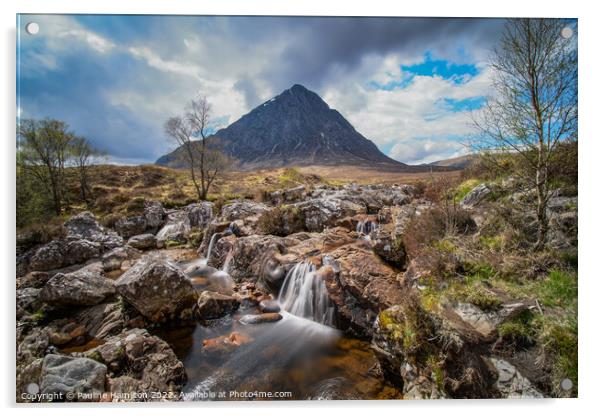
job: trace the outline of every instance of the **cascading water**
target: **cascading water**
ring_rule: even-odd
[[[334,326],[334,308],[331,304],[328,295],[327,289],[324,281],[316,276],[316,266],[308,262],[303,262],[295,265],[288,273],[279,294],[278,299],[282,309],[293,315],[311,320],[324,325]]]
[[[208,264],[212,252],[213,246],[217,238],[218,233],[214,233],[211,238],[210,241],[207,252],[206,259],[206,260]]]
[[[226,257],[222,266],[221,271],[222,271],[229,274],[229,266],[231,261],[233,257],[233,249],[230,249]]]

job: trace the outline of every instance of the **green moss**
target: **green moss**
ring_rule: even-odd
[[[38,323],[43,321],[46,317],[46,313],[42,310],[36,310],[31,316],[33,321]]]
[[[165,247],[168,248],[173,248],[178,247],[184,245],[179,241],[170,239],[165,242]]]
[[[104,361],[100,352],[96,350],[88,354],[87,353],[87,358],[89,358],[96,361],[104,364]]]
[[[456,189],[454,197],[454,202],[459,202],[473,189],[477,186],[483,182],[477,179],[468,179],[461,183]]]

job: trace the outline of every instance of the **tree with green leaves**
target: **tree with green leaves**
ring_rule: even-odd
[[[494,93],[474,120],[478,133],[473,145],[485,159],[495,164],[503,154],[512,154],[521,160],[517,174],[527,182],[536,192],[537,197],[535,206],[538,228],[535,249],[544,248],[548,228],[547,205],[552,192],[550,188],[555,175],[553,159],[558,154],[557,150],[562,143],[577,139],[577,53],[576,40],[569,22],[559,19],[509,19],[491,60]]]
[[[22,164],[22,169],[34,177],[41,184],[52,198],[53,206],[56,215],[60,216],[65,198],[65,171],[70,153],[70,147],[75,137],[73,133],[68,130],[68,125],[62,121],[47,119],[42,120],[24,119],[19,122],[17,130],[18,134],[18,148],[20,155],[19,159]]]

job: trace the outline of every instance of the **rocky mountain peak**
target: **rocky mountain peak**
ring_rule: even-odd
[[[337,111],[333,109],[316,93],[299,84],[294,85],[271,99],[261,104],[229,126],[216,132],[214,136],[224,152],[239,161],[239,169],[255,169],[288,166],[319,165],[346,165],[378,167],[389,170],[406,170],[407,166],[386,156],[369,140],[363,136]],[[181,168],[177,150],[160,158],[158,164]]]

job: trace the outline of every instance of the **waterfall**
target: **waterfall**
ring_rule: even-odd
[[[233,257],[233,248],[231,248],[226,256],[225,260],[221,269],[222,271],[229,274],[229,266],[231,261]]]
[[[316,266],[308,262],[303,262],[295,265],[287,274],[279,295],[278,299],[282,309],[294,315],[314,321],[318,323],[330,326],[334,326],[334,308],[330,302],[325,282],[321,279],[316,277]]]
[[[217,238],[217,233],[214,233],[211,238],[210,241],[207,252],[206,259],[207,263],[208,263],[212,252],[213,246]]]

